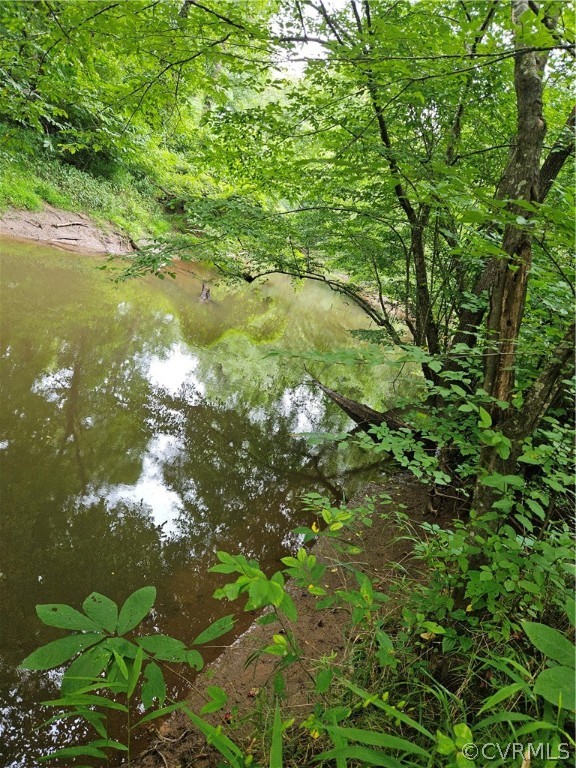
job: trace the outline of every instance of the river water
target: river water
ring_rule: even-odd
[[[55,675],[22,673],[16,665],[36,647],[60,635],[39,623],[34,605],[64,602],[79,608],[85,596],[96,590],[120,602],[141,585],[155,585],[159,592],[153,626],[188,643],[211,621],[234,608],[211,599],[217,579],[206,572],[221,549],[254,557],[270,569],[298,543],[290,529],[310,521],[301,508],[300,494],[313,489],[327,494],[348,493],[375,473],[367,466],[372,460],[344,447],[310,445],[303,433],[342,430],[351,426],[344,415],[307,379],[302,360],[272,353],[355,347],[348,329],[368,327],[365,315],[320,284],[294,285],[279,276],[261,285],[222,285],[202,266],[179,267],[176,281],[152,278],[117,285],[101,267],[103,258],[62,252],[48,247],[1,239],[0,370],[1,395],[0,434],[0,764],[12,768],[33,768],[40,753],[72,736],[73,727],[34,730],[47,716],[37,703],[56,694]],[[363,382],[357,368],[316,365],[312,365],[326,383],[379,406],[387,398],[396,371],[368,369]],[[199,301],[202,280],[210,282],[213,302]],[[174,679],[171,694],[182,694],[189,683]]]

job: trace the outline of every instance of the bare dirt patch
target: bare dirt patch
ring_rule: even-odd
[[[65,211],[46,205],[42,211],[32,211],[11,209],[0,215],[0,234],[23,240],[30,240],[45,243],[68,250],[95,253],[103,253],[117,255],[124,255],[134,252],[134,244],[127,236],[117,232],[111,226],[102,226],[97,224],[84,214]]]
[[[273,634],[280,631],[279,625],[263,626],[254,623],[251,628],[226,649],[218,659],[196,679],[188,700],[191,709],[197,713],[209,699],[206,688],[212,684],[222,687],[229,696],[225,711],[207,718],[245,749],[260,754],[267,708],[258,702],[272,701],[272,683],[275,662],[273,656],[263,655],[247,666],[246,662],[254,652],[271,642]],[[410,579],[421,577],[420,564],[412,558],[410,541],[400,540],[401,529],[385,515],[378,514],[401,507],[416,526],[425,520],[428,497],[425,487],[404,476],[399,476],[385,486],[370,485],[359,498],[354,499],[354,506],[361,505],[365,497],[375,497],[383,491],[392,497],[392,505],[377,504],[372,527],[362,529],[351,541],[364,549],[356,558],[354,564],[369,573],[384,593],[401,567]],[[294,717],[298,723],[305,719],[311,708],[311,693],[314,685],[310,674],[319,658],[333,654],[334,663],[338,664],[345,647],[344,635],[350,614],[342,609],[316,610],[316,598],[293,584],[288,587],[298,611],[299,619],[296,625],[291,625],[304,656],[304,663],[293,665],[287,673],[286,697],[282,710],[283,718]],[[150,746],[133,765],[138,768],[214,768],[222,764],[222,758],[206,744],[203,736],[195,730],[185,714],[177,713],[159,726],[151,727]],[[317,558],[327,565],[326,584],[330,590],[346,586],[352,577],[339,563],[343,558],[326,538],[312,549]],[[393,599],[384,604],[383,612],[391,614],[398,609],[398,601]]]

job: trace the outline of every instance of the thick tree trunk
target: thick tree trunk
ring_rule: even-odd
[[[518,458],[521,453],[524,440],[534,431],[545,414],[562,389],[562,379],[566,373],[570,362],[574,360],[575,334],[575,326],[573,322],[562,340],[548,357],[548,362],[536,380],[524,395],[524,403],[521,409],[513,412],[500,423],[500,431],[510,440],[511,446],[510,455],[504,459],[494,449],[488,446],[483,451],[481,457],[481,467],[484,473],[498,473],[504,475],[515,474]],[[472,506],[479,512],[488,511],[495,499],[495,493],[493,488],[483,485],[481,476],[476,487]]]
[[[502,249],[510,258],[499,261],[490,299],[490,309],[487,322],[487,342],[484,387],[489,394],[501,401],[509,402],[514,382],[514,370],[517,341],[522,321],[532,258],[531,236],[527,225],[514,223],[505,226]],[[498,197],[511,200],[510,211],[522,222],[528,221],[533,214],[513,201],[540,202],[539,182],[541,157],[546,128],[542,110],[543,74],[545,58],[524,47],[521,40],[517,40],[514,81],[517,104],[517,136],[508,165],[498,192]],[[513,0],[513,18],[518,26],[525,5],[524,0]],[[497,408],[493,415],[498,420]]]

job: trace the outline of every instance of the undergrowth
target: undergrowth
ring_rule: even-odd
[[[159,191],[149,176],[111,162],[99,164],[86,170],[69,163],[70,158],[61,157],[41,145],[35,135],[24,130],[0,125],[0,212],[12,207],[34,211],[42,210],[45,203],[65,210],[88,213],[97,221],[108,221],[135,238],[158,236],[171,228],[171,217],[158,199]]]
[[[140,636],[135,628],[151,607],[155,592],[147,587],[129,598],[120,612],[110,600],[98,594],[86,598],[83,616],[67,606],[38,606],[39,617],[47,624],[77,631],[34,652],[22,665],[29,669],[49,669],[73,660],[62,680],[62,697],[46,704],[58,710],[50,722],[72,716],[87,719],[99,736],[86,746],[65,747],[52,757],[88,756],[105,760],[111,749],[128,755],[133,729],[173,711],[182,710],[220,756],[219,766],[289,768],[303,765],[344,768],[378,765],[387,768],[473,768],[487,765],[541,768],[573,759],[574,677],[574,604],[569,577],[571,535],[565,522],[546,522],[545,564],[529,557],[535,541],[523,540],[522,581],[527,582],[543,571],[539,593],[530,604],[521,602],[515,589],[501,595],[497,605],[484,603],[474,584],[476,536],[483,536],[484,520],[470,520],[465,541],[460,538],[460,523],[445,527],[426,523],[419,534],[400,510],[383,511],[375,499],[356,509],[334,507],[317,494],[309,494],[306,503],[319,522],[296,531],[305,542],[318,537],[329,539],[337,560],[348,575],[346,584],[330,590],[326,585],[326,566],[304,547],[282,561],[285,567],[268,578],[255,561],[221,551],[212,570],[234,578],[215,592],[215,598],[233,601],[245,596],[244,610],[269,610],[257,621],[276,626],[270,641],[251,656],[271,655],[277,660],[271,686],[251,715],[261,749],[242,747],[223,713],[229,701],[225,689],[209,685],[209,702],[197,713],[188,704],[168,701],[162,671],[167,662],[185,662],[198,669],[203,665],[198,646],[231,629],[232,616],[221,620],[194,639],[192,650],[165,635]],[[384,594],[376,577],[356,565],[361,551],[359,529],[371,528],[377,514],[412,542],[428,576],[417,581],[392,578]],[[348,613],[344,652],[311,661],[303,656],[297,637],[298,611],[286,587],[288,577],[315,599],[317,609],[343,609]],[[284,716],[286,682],[294,665],[304,665],[310,680],[310,712],[303,720]],[[126,714],[125,740],[110,740],[104,714],[112,705]],[[503,546],[485,545],[486,565],[489,569],[509,551],[513,567],[517,549],[505,540]],[[449,587],[458,574],[468,577],[462,605],[455,602]],[[392,596],[399,607],[393,612],[381,610]],[[138,716],[130,719],[131,703],[138,702]],[[454,558],[456,542],[461,554]]]

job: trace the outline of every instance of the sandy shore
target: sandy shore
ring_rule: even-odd
[[[97,224],[84,214],[65,211],[46,205],[42,211],[32,211],[11,209],[0,215],[0,234],[24,240],[41,242],[67,250],[118,255],[128,254],[134,252],[134,244],[127,236],[113,230],[112,225],[104,226]]]

